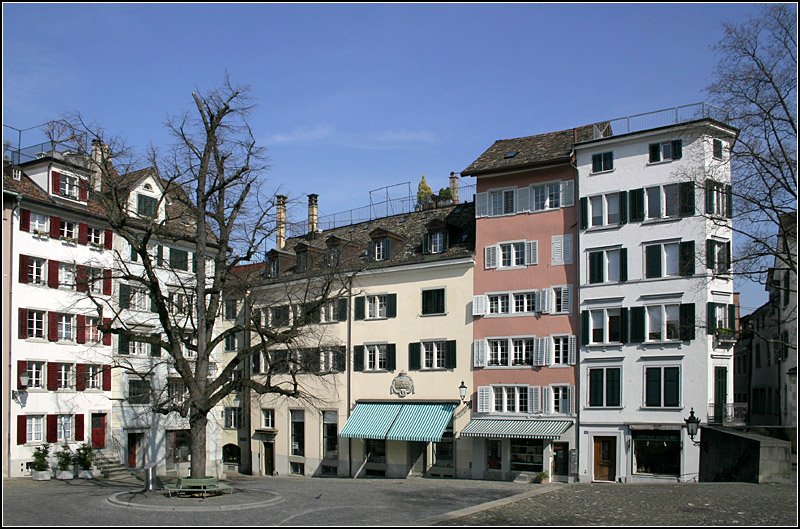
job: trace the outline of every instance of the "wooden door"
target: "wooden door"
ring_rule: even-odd
[[[137,450],[138,434],[133,433],[129,433],[127,437],[128,437],[127,450],[128,451],[127,466],[130,468],[137,468]]]
[[[272,476],[274,472],[274,443],[270,441],[271,442],[263,441],[264,451],[264,476]]]
[[[91,414],[91,443],[93,448],[100,449],[105,448],[106,440],[106,414]]]
[[[600,481],[615,481],[616,477],[616,437],[594,437],[594,479]]]

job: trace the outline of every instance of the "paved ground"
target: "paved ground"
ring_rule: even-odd
[[[229,480],[235,488],[234,494],[207,499],[167,498],[157,493],[141,493],[141,481],[123,481],[85,480],[38,482],[28,479],[3,480],[3,525],[120,526],[172,525],[235,526],[315,525],[321,526],[380,525],[666,525],[774,525],[795,526],[797,519],[797,494],[795,485],[711,484],[647,485],[621,484],[566,485],[562,484],[537,485],[461,480],[417,479],[331,479],[295,477],[259,478],[236,477]]]

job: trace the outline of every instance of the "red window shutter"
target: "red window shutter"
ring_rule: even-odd
[[[103,295],[112,295],[112,271],[109,269],[105,269],[103,272]]]
[[[111,365],[103,365],[102,368],[103,377],[102,384],[103,391],[111,391]]]
[[[27,322],[28,316],[26,308],[19,308],[18,313],[18,339],[28,339],[28,329]]]
[[[23,283],[28,283],[28,272],[29,256],[20,254],[19,259],[19,282],[25,284]]]
[[[60,239],[60,227],[61,219],[57,216],[50,216],[50,238],[55,239]]]
[[[112,334],[109,332],[104,332],[102,341],[103,345],[108,345],[108,346],[112,345]],[[104,318],[103,321],[103,325],[107,327],[110,326],[111,320],[110,318]]]
[[[85,391],[86,387],[86,364],[76,364],[76,391]]]
[[[84,427],[84,414],[75,414],[75,441],[84,441],[84,434],[85,436]]]
[[[53,312],[48,312],[48,340],[52,342],[58,341],[58,321],[59,313]]]
[[[27,361],[18,361],[18,369],[17,367],[18,375],[18,390],[21,390],[26,389],[26,386],[23,386],[20,380],[21,375],[27,373]]]
[[[47,283],[50,288],[58,288],[59,284],[59,261],[53,260],[48,260],[48,276]]]
[[[56,391],[58,388],[58,382],[57,378],[58,374],[58,364],[51,362],[47,364],[47,389],[50,391]]]
[[[87,292],[88,288],[88,271],[86,265],[77,265],[76,270],[76,290],[79,292]]]
[[[30,210],[26,209],[20,209],[20,231],[30,232]]]
[[[17,415],[17,445],[24,445],[27,441],[27,419],[26,415]]]
[[[58,439],[57,438],[57,415],[53,414],[48,414],[46,417],[47,426],[46,437],[46,441],[49,443],[56,443]]]
[[[88,225],[85,223],[79,223],[78,230],[78,243],[85,246],[88,242]]]
[[[104,233],[104,245],[105,249],[112,249],[113,237],[113,231],[110,229],[106,229]]]
[[[85,202],[88,200],[88,183],[86,179],[81,178],[79,181],[79,200]]]
[[[60,180],[61,176],[59,172],[53,171],[51,175],[52,177],[52,188],[51,193],[55,195],[61,195]]]
[[[86,322],[85,315],[79,314],[77,317],[77,328],[76,339],[77,343],[82,344],[86,343]]]

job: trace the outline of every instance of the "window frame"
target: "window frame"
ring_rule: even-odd
[[[532,403],[529,400],[529,386],[525,385],[505,384],[490,385],[492,393],[490,401],[491,405],[490,413],[506,414],[513,415],[529,415]],[[509,410],[509,405],[513,400],[513,410]],[[498,396],[501,406],[498,410]],[[522,404],[524,400],[524,411]]]
[[[29,379],[27,389],[46,389],[46,362],[34,360],[27,360],[27,372]]]
[[[517,199],[516,194],[516,188],[507,188],[488,191],[488,217],[496,217],[508,215],[512,215],[516,213],[516,203]],[[499,197],[499,204],[495,204],[495,196]],[[495,206],[499,206],[499,211],[498,213]],[[508,197],[510,196],[510,204]]]
[[[27,339],[46,339],[45,324],[45,311],[33,309],[27,309]]]
[[[364,343],[364,371],[375,372],[388,371],[388,343],[378,343],[368,344]]]
[[[26,416],[26,443],[32,443],[44,441],[45,414],[31,414]]]
[[[614,163],[613,150],[592,154],[591,163],[592,168],[589,174],[598,174],[610,172],[614,170]]]
[[[621,336],[619,341],[611,341],[611,329],[615,326],[611,324],[611,312],[617,311],[616,317],[621,318],[623,306],[608,307],[592,309],[588,309],[589,317],[589,337],[588,345],[622,345],[625,337]],[[594,313],[602,313],[602,327],[595,327]],[[602,330],[603,337],[603,341],[595,341],[595,330]]]
[[[671,409],[680,408],[682,400],[681,395],[682,391],[681,376],[681,366],[676,364],[664,365],[644,366],[643,371],[644,380],[643,381],[643,398],[642,407],[648,409],[661,409],[666,408]],[[672,404],[666,403],[667,392],[665,372],[668,369],[677,371],[675,394],[678,402]],[[650,389],[650,378],[647,373],[651,370],[657,370],[660,372],[659,379],[659,404],[650,404],[648,400],[651,394]]]
[[[421,291],[421,315],[425,316],[446,315],[446,292],[444,287],[440,287],[438,288],[426,288]],[[426,304],[426,294],[429,298]]]
[[[447,368],[446,354],[447,348],[447,341],[443,339],[441,340],[425,340],[421,341],[421,370],[441,370]]]
[[[33,285],[47,285],[47,260],[39,257],[28,256],[27,263],[27,283]]]
[[[587,368],[587,399],[586,406],[591,409],[612,408],[622,408],[622,393],[623,389],[622,366],[592,366]],[[601,381],[602,386],[599,393],[602,395],[602,404],[592,404],[593,389],[592,376],[592,372],[598,372],[602,373]],[[618,371],[617,382],[616,403],[609,403],[609,382],[608,373],[611,371]]]

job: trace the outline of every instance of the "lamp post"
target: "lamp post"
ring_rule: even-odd
[[[691,408],[689,417],[684,419],[687,428],[687,432],[692,442],[696,446],[700,446],[700,441],[695,441],[694,438],[698,433],[700,420],[697,416],[696,418],[693,408]]]
[[[24,406],[22,399],[22,395],[27,394],[27,390],[28,384],[30,380],[28,373],[24,372],[18,376],[19,382],[19,390],[12,390],[12,399],[16,402],[21,406]]]
[[[460,399],[463,405],[464,402],[465,404],[465,400],[467,393],[467,388],[463,380],[462,380],[460,385],[458,389],[459,391]]]

